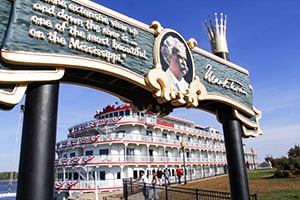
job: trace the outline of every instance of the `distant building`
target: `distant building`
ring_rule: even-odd
[[[270,161],[265,161],[263,162],[258,164],[257,169],[272,169],[272,165]]]
[[[177,166],[184,167],[184,159],[187,173],[185,176],[187,181],[213,176],[226,173],[227,167],[225,147],[223,134],[217,129],[210,127],[203,127],[195,124],[194,122],[170,116],[162,117],[155,115],[146,114],[145,112],[134,113],[130,105],[109,105],[101,111],[97,111],[93,120],[79,124],[69,128],[69,132],[66,140],[61,141],[56,144],[57,159],[55,162],[57,177],[55,184],[55,190],[58,195],[63,196],[72,196],[81,193],[95,191],[96,185],[98,191],[110,191],[122,189],[122,178],[129,178],[138,179],[141,170],[145,170],[150,177],[154,170],[167,168],[171,171],[169,180],[174,183],[177,179],[175,171]],[[257,153],[245,150],[245,159],[248,161],[250,169],[254,169],[257,163]]]

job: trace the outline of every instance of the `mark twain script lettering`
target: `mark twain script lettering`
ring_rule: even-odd
[[[206,71],[204,77],[204,81],[205,79],[208,83],[217,85],[223,87],[223,88],[231,90],[235,92],[243,94],[247,96],[247,93],[243,87],[243,85],[237,81],[229,78],[222,79],[218,77],[214,74],[213,67],[209,64],[205,67]]]

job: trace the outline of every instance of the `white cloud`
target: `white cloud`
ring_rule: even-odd
[[[269,155],[274,157],[274,158],[283,156],[287,156],[287,151],[295,145],[299,145],[300,143],[300,124],[294,124],[296,125],[288,126],[289,125],[283,126],[278,126],[278,125],[263,127],[263,130],[264,134],[256,138],[246,139],[247,144],[248,148],[253,147],[257,152],[258,150],[260,160],[262,161],[265,157]]]

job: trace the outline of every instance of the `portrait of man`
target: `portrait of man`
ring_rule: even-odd
[[[169,77],[171,82],[175,88],[177,90],[181,92],[185,92],[188,88],[190,81],[191,83],[193,70],[191,64],[192,66],[191,56],[184,41],[178,36],[172,32],[167,34],[163,38],[161,42],[160,49],[160,54],[161,62],[163,70],[167,73]]]

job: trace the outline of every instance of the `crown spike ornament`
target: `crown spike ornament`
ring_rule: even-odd
[[[208,15],[209,21],[208,23],[206,19],[203,20],[203,24],[202,24],[204,29],[207,34],[210,41],[211,47],[213,54],[217,55],[224,58],[224,59],[228,60],[228,49],[226,37],[227,16],[222,13],[220,15],[220,19],[218,19],[218,16],[216,12],[215,15],[215,23],[213,23],[213,20]]]

